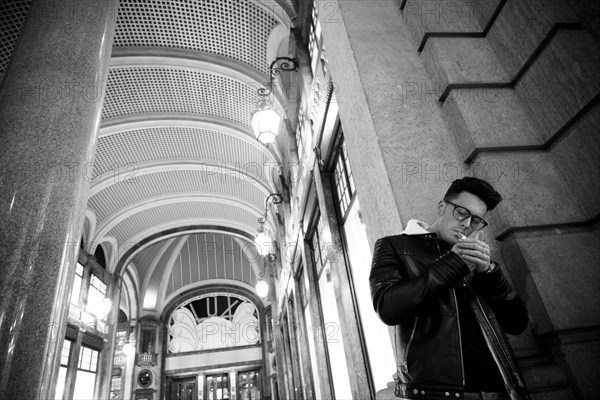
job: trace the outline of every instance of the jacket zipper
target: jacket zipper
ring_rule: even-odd
[[[517,382],[520,387],[525,387],[519,376],[517,372],[513,370],[513,368],[510,364],[510,358],[507,354],[500,341],[494,329],[485,312],[477,295],[474,296],[476,300],[479,308],[481,312],[497,343],[505,358],[507,363],[509,364],[510,370],[509,372],[516,378]],[[472,293],[474,293],[469,284],[467,284]]]
[[[462,384],[463,388],[465,387],[465,375],[463,357],[463,352],[462,339],[459,321],[459,316],[458,305],[456,297],[456,293],[453,287],[451,290],[455,306],[457,322],[457,329],[459,341],[460,360]],[[437,239],[436,244],[439,256],[442,256]]]
[[[454,300],[457,318],[457,328],[459,340],[460,361],[462,376],[462,386],[465,387],[465,379],[463,350],[462,341],[462,337],[460,327],[460,320],[458,306],[455,289],[452,289],[453,298]]]

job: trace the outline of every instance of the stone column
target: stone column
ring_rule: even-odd
[[[34,0],[0,88],[0,175],[1,179],[0,204],[0,330],[0,398],[53,398],[65,319],[80,237],[89,183],[85,174],[85,166],[93,159],[96,133],[99,125],[114,32],[118,0],[83,0],[71,2],[50,2]]]

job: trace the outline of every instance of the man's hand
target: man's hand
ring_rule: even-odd
[[[451,250],[460,256],[465,262],[469,268],[470,271],[476,270],[478,272],[483,272],[487,271],[490,265],[490,252],[489,245],[481,240],[480,241],[481,232],[478,232],[475,238],[469,238],[459,239],[458,243],[453,246]]]

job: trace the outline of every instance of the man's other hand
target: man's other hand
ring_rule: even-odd
[[[489,245],[483,241],[479,239],[481,232],[477,232],[476,238],[471,238],[467,237],[463,239],[459,239],[458,243],[453,246],[451,250],[460,256],[465,262],[469,268],[470,271],[476,270],[478,272],[483,272],[487,271],[490,265],[490,252]]]

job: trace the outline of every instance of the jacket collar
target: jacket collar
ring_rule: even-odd
[[[413,235],[417,235],[432,234],[427,229],[430,227],[424,222],[416,219],[412,219],[407,222],[405,229],[399,234]]]

